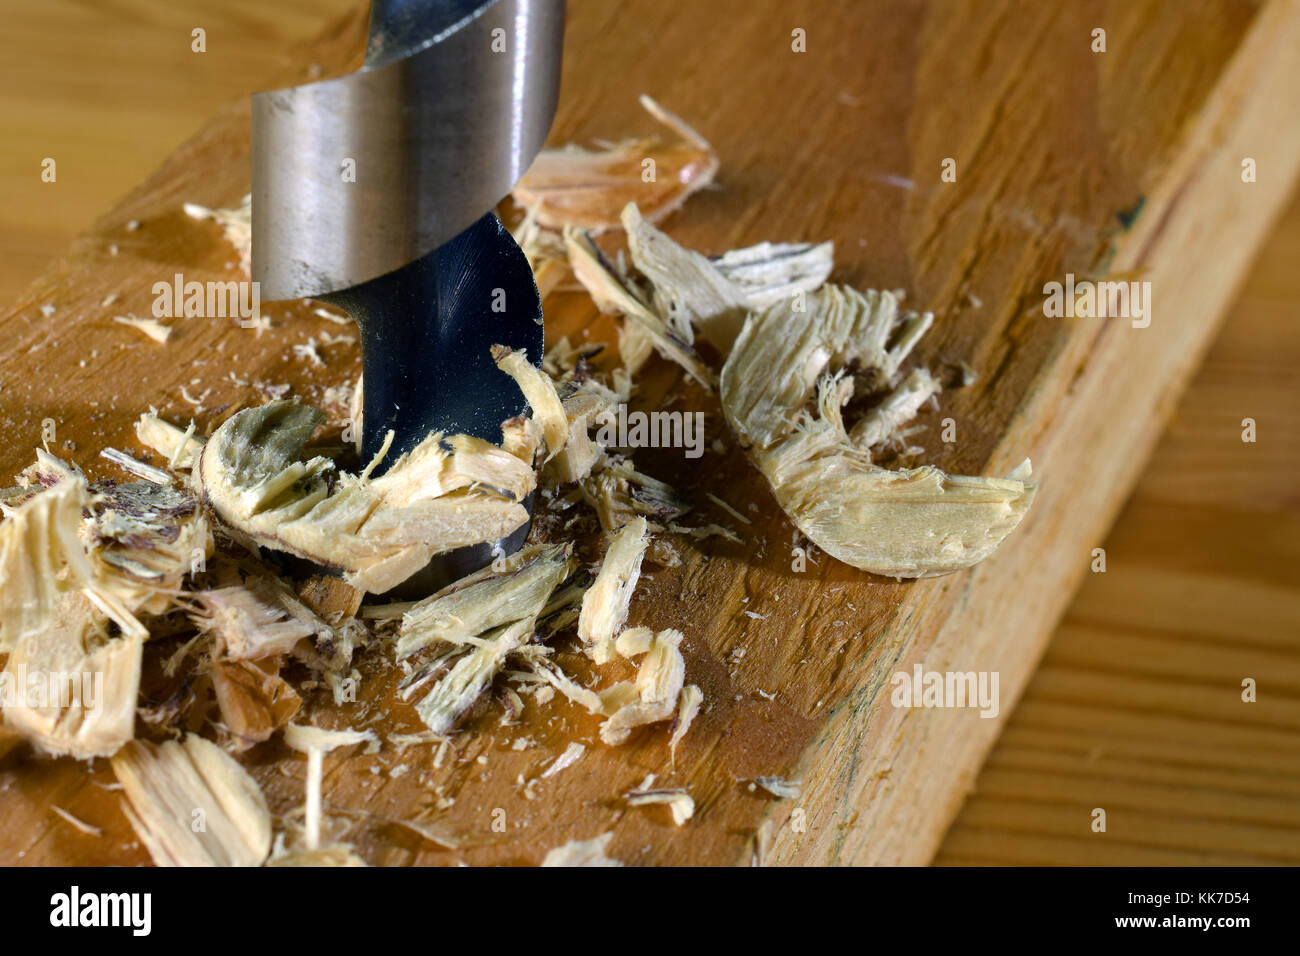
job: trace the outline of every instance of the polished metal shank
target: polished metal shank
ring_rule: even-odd
[[[253,219],[252,274],[268,301],[319,295],[354,286],[387,274],[435,249],[474,223],[507,194],[543,145],[553,118],[559,89],[564,0],[374,0],[365,66],[354,74],[298,87],[255,94],[252,105]]]

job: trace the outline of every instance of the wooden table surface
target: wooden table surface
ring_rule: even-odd
[[[1281,861],[1300,859],[1300,762],[1294,736],[1300,722],[1296,554],[1297,376],[1299,286],[1292,265],[1300,245],[1300,214],[1295,207],[1283,223],[1118,525],[1106,542],[1108,571],[1088,579],[937,858],[941,863],[1056,862],[1120,863]],[[8,304],[69,241],[231,97],[254,91],[284,70],[288,45],[311,36],[355,0],[284,0],[271,12],[254,0],[209,4],[123,0],[108,10],[69,0],[53,0],[12,13],[0,42],[0,63],[22,82],[0,82],[0,165],[0,303]],[[41,189],[38,163],[49,154],[59,158],[59,189]],[[1240,677],[1259,679],[1259,703],[1240,704]],[[1243,416],[1259,422],[1260,441],[1248,446],[1239,440]],[[1108,809],[1107,834],[1088,831],[1093,807]],[[207,29],[208,53],[191,53],[190,30]],[[110,17],[115,44],[95,42]]]

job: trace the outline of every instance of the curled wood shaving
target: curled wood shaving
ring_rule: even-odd
[[[232,415],[214,434],[201,451],[196,475],[203,499],[228,526],[254,542],[341,570],[347,583],[373,593],[389,590],[423,567],[433,555],[462,546],[501,539],[528,519],[520,500],[536,485],[531,467],[497,446],[463,435],[431,434],[379,478],[337,473],[332,462],[318,456],[303,462],[300,452],[323,417],[316,409],[287,402],[276,402]]]
[[[649,298],[654,310],[678,339],[690,344],[696,330],[725,356],[750,312],[819,288],[829,275],[833,262],[833,245],[829,242],[818,245],[764,243],[730,252],[713,261],[678,244],[650,223],[633,203],[621,213],[631,261],[650,286]]]
[[[565,231],[566,248],[574,273],[602,312],[623,314],[629,321],[623,323],[619,346],[626,365],[635,372],[651,347],[681,366],[705,388],[713,387],[713,373],[700,361],[693,348],[696,331],[726,356],[748,313],[817,289],[824,283],[832,268],[833,244],[764,243],[732,251],[713,261],[678,244],[650,223],[635,203],[629,203],[620,216],[628,238],[628,252],[638,276],[616,270],[590,237],[571,228]]]
[[[744,290],[747,309],[760,310],[778,301],[791,298],[801,291],[813,291],[825,283],[833,269],[834,247],[831,241],[819,243],[777,243],[765,242],[727,252],[710,260],[713,267],[734,286]]]
[[[618,227],[618,213],[630,200],[640,203],[652,220],[657,221],[682,205],[690,195],[711,183],[718,169],[718,159],[707,141],[677,116],[664,109],[648,96],[640,96],[642,108],[680,137],[680,142],[665,146],[652,139],[625,141],[597,151],[574,146],[542,150],[511,193],[516,202],[527,210],[539,225],[557,229],[569,225],[595,231]]]
[[[712,391],[716,377],[691,348],[691,338],[683,338],[653,306],[647,294],[615,270],[589,235],[568,228],[565,232],[566,248],[575,276],[602,312],[622,315],[637,324],[657,352],[679,365],[704,388]],[[639,356],[638,339],[633,338],[622,347],[625,364],[635,368],[635,362],[629,362],[629,351]]]
[[[636,204],[629,204],[622,214],[622,221],[627,232],[629,256],[636,267],[649,281],[656,309],[676,337],[688,343],[692,343],[697,325],[703,333],[714,324],[726,324],[738,331],[749,304],[745,290],[724,277],[704,256],[680,246],[645,220]]]
[[[271,849],[271,818],[263,795],[255,782],[234,759],[212,743],[190,733],[182,742],[169,741],[160,745],[138,741],[130,742],[115,754],[110,763],[128,801],[122,806],[142,843],[158,866],[256,866],[263,862]]]
[[[872,463],[868,442],[878,444],[883,427],[903,423],[918,395],[932,391],[928,375],[910,376],[889,406],[858,433],[861,445],[846,431],[839,410],[852,384],[829,366],[833,360],[863,369],[862,382],[871,390],[895,385],[900,364],[932,321],[928,314],[901,313],[892,293],[827,286],[808,297],[802,312],[794,302],[780,302],[748,319],[721,373],[721,398],[728,422],[770,484],[781,507],[804,535],[833,556],[860,569],[898,577],[932,576],[968,567],[988,556],[1017,525],[1031,503],[1035,487],[1024,480],[951,476],[931,466],[891,472]]]

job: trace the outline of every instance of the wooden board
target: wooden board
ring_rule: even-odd
[[[109,6],[72,0],[48,0],[39,4],[9,4],[0,45],[6,71],[0,92],[0,182],[5,185],[0,210],[0,303],[11,304],[34,278],[113,202],[126,193],[235,95],[269,87],[303,63],[301,46],[327,23],[361,3],[355,0],[223,0],[218,6],[201,0],[117,0]],[[58,178],[53,184],[40,180],[42,158],[56,158]],[[201,25],[206,32],[204,53],[194,52],[192,31]]]
[[[906,289],[911,303],[935,309],[939,320],[920,352],[932,363],[968,361],[982,376],[924,418],[929,459],[954,472],[1004,473],[1025,455],[1034,458],[1043,488],[1027,521],[993,559],[969,573],[918,583],[883,582],[823,558],[805,574],[791,572],[791,532],[761,481],[733,447],[698,464],[660,452],[642,463],[699,502],[705,518],[726,519],[703,499],[711,491],[757,519],[744,546],[709,541],[690,550],[682,567],[654,572],[634,603],[631,622],[683,628],[689,680],[702,685],[709,703],[671,765],[662,728],[615,750],[594,743],[594,721],[560,703],[527,712],[524,725],[505,729],[491,710],[458,739],[456,759],[436,768],[428,748],[329,758],[326,806],[357,824],[350,836],[371,863],[534,862],[551,846],[613,829],[612,855],[629,862],[749,862],[758,838],[770,862],[926,862],[1001,724],[970,711],[904,710],[888,705],[888,679],[901,668],[998,671],[1005,716],[1211,331],[1222,306],[1295,175],[1299,132],[1283,121],[1294,113],[1300,22],[1295,3],[1117,4],[1057,9],[1005,3],[872,5],[713,4],[681,10],[645,3],[571,5],[562,100],[552,141],[610,139],[650,131],[634,100],[647,91],[707,133],[723,159],[721,187],[695,198],[666,225],[681,242],[712,252],[760,240],[836,239],[839,281]],[[28,462],[45,418],[55,419],[61,452],[106,475],[93,455],[105,444],[134,449],[129,423],[150,402],[176,417],[192,414],[179,389],[202,398],[201,426],[224,405],[262,400],[252,383],[287,384],[308,400],[356,376],[355,353],[343,345],[327,349],[324,369],[294,358],[290,346],[334,328],[299,307],[271,308],[277,327],[260,337],[230,324],[187,322],[163,348],[107,321],[110,311],[148,312],[153,283],[180,271],[197,280],[229,276],[230,252],[213,231],[182,217],[182,201],[233,204],[247,189],[247,104],[228,109],[71,249],[1,321],[11,345],[0,363],[0,421],[9,437],[0,469],[10,474]],[[0,767],[11,825],[0,838],[0,860],[97,863],[146,861],[117,805],[108,770],[15,756]],[[1151,281],[1156,309],[1151,326],[1043,317],[1041,286],[1068,273],[1098,278],[1108,270]],[[391,707],[381,729],[414,727],[410,708],[387,700],[391,670],[372,654],[357,707],[312,709],[311,720],[352,724]],[[279,813],[300,802],[304,761],[272,743],[246,758]],[[693,792],[698,816],[678,830],[661,809],[627,809],[621,796],[650,772]],[[707,412],[711,437],[725,432],[715,402],[660,363],[642,380],[643,398]],[[354,60],[364,24],[357,16],[323,39],[313,57],[335,73]],[[591,320],[590,304],[571,296],[547,303],[551,332],[574,329]],[[581,763],[525,792],[524,787],[574,738],[590,745]],[[427,842],[397,824],[432,810],[439,830],[460,836],[458,851]],[[777,802],[746,787],[759,774],[803,780],[802,798]],[[105,829],[92,839],[55,818],[51,803]],[[956,444],[938,441],[941,414],[959,423]],[[1241,156],[1255,157],[1261,182],[1241,183]],[[1107,29],[1107,53],[1090,52],[1095,26]],[[792,29],[807,30],[808,53],[791,51]],[[957,182],[939,181],[944,158],[957,159]],[[109,311],[98,304],[111,291],[123,300]]]
[[[954,865],[1272,865],[1300,863],[1300,767],[1295,742],[1300,725],[1300,505],[1295,478],[1300,465],[1300,305],[1300,197],[1298,193],[1257,259],[1219,337],[1184,395],[1142,478],[1106,540],[1107,572],[1088,574],[934,861]],[[1107,810],[1107,831],[1097,834],[1089,827],[1094,807]],[[1242,701],[1242,681],[1249,676],[1258,684],[1254,703]],[[1256,419],[1256,442],[1242,441],[1244,418]]]

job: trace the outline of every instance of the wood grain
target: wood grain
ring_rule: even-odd
[[[1222,331],[1185,394],[1137,487],[1105,541],[1107,571],[1088,575],[935,859],[940,865],[1159,865],[1296,864],[1300,859],[1300,626],[1300,508],[1295,479],[1300,461],[1300,279],[1294,267],[1300,246],[1300,195],[1261,251]],[[1241,681],[1250,676],[1259,683],[1256,703],[1241,702]],[[1255,418],[1259,431],[1256,443],[1242,442],[1242,419]],[[1091,832],[1092,809],[1107,809],[1107,833]]]
[[[371,863],[536,862],[548,847],[613,829],[612,855],[629,862],[749,862],[760,837],[769,862],[924,862],[930,858],[1000,723],[969,712],[890,708],[886,683],[900,667],[999,671],[1005,715],[1159,430],[1161,419],[1203,349],[1228,294],[1294,177],[1299,133],[1280,120],[1294,112],[1300,20],[1295,3],[1083,4],[1063,10],[1025,4],[714,4],[680,9],[648,3],[572,5],[556,143],[647,132],[634,97],[647,91],[711,136],[724,164],[721,187],[697,197],[667,225],[681,241],[712,252],[762,239],[836,239],[840,281],[906,289],[911,302],[935,309],[940,319],[921,351],[932,364],[967,360],[982,373],[975,386],[944,396],[943,413],[958,421],[959,442],[938,441],[939,414],[926,414],[928,459],[952,471],[1003,473],[1028,454],[1044,480],[1032,515],[995,557],[970,573],[913,584],[876,580],[825,558],[803,575],[790,570],[791,529],[734,446],[697,466],[667,452],[637,459],[701,503],[710,491],[756,518],[746,543],[689,545],[681,568],[656,570],[634,602],[631,622],[685,629],[688,674],[710,701],[671,766],[662,730],[640,734],[624,749],[601,748],[591,719],[559,703],[527,711],[524,726],[504,727],[491,707],[472,724],[440,767],[430,747],[329,757],[326,802]],[[275,329],[262,335],[217,322],[184,322],[164,349],[107,322],[101,297],[117,291],[125,308],[147,313],[152,283],[180,271],[198,281],[227,275],[231,254],[212,229],[183,218],[180,203],[233,204],[247,189],[247,105],[229,108],[79,241],[0,322],[12,346],[0,363],[0,413],[10,438],[0,471],[26,465],[45,417],[58,423],[60,450],[105,475],[93,454],[106,443],[134,449],[128,425],[148,402],[179,418],[194,413],[179,391],[202,398],[201,428],[230,404],[262,400],[255,383],[286,384],[308,400],[356,376],[356,352],[338,345],[316,369],[289,350],[326,326],[299,305],[274,307]],[[145,861],[98,768],[13,755],[0,768],[11,825],[0,837],[0,860],[96,863]],[[1150,279],[1159,303],[1150,329],[1109,320],[1047,320],[1041,313],[1041,285],[1066,273],[1097,276],[1109,269]],[[313,697],[306,712],[316,722],[415,729],[411,708],[392,702],[392,669],[379,650],[365,658],[361,701],[338,712]],[[303,761],[273,742],[245,756],[279,814],[301,802]],[[693,792],[698,816],[679,830],[658,810],[628,809],[620,796],[651,772]],[[707,412],[711,437],[726,437],[715,402],[660,363],[641,382],[643,399]],[[324,39],[313,59],[338,70],[358,49],[362,22],[356,17]],[[551,334],[591,323],[590,303],[574,295],[547,302]],[[581,764],[527,792],[525,786],[574,738],[590,744]],[[800,801],[773,801],[749,790],[748,780],[770,774],[804,781]],[[457,848],[432,843],[399,824],[426,814]],[[106,830],[93,840],[54,819],[52,803]],[[1247,148],[1271,179],[1242,185],[1240,157]],[[1107,26],[1108,53],[1090,53],[1090,30]],[[808,30],[809,53],[791,52],[790,31]],[[943,158],[957,158],[957,183],[939,181]],[[1127,231],[1119,215],[1141,211]]]
[[[197,0],[116,0],[108,5],[75,0],[48,0],[38,4],[7,4],[0,46],[4,66],[0,78],[0,239],[0,302],[10,304],[103,210],[137,184],[228,100],[266,88],[302,65],[301,46],[339,15],[365,5],[363,0],[233,0],[215,4]],[[46,156],[56,159],[58,176],[54,183],[41,182],[41,162]],[[206,30],[206,53],[193,52],[191,30],[201,26]]]

